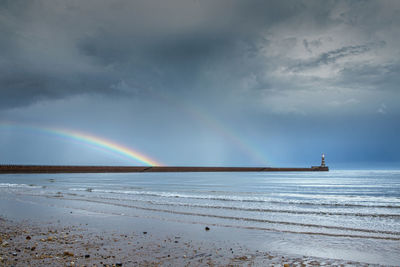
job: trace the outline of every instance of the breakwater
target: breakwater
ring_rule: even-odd
[[[315,166],[308,168],[295,168],[263,167],[216,167],[194,166],[79,166],[57,165],[0,165],[0,174],[9,173],[119,173],[142,172],[293,172],[316,171],[329,171],[329,167]]]

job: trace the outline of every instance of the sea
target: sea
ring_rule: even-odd
[[[27,201],[63,207],[89,214],[100,214],[128,218],[140,217],[182,224],[197,224],[226,229],[241,240],[260,249],[286,254],[301,255],[349,260],[387,265],[400,265],[400,170],[334,170],[327,172],[238,172],[194,173],[126,173],[78,174],[0,174],[0,216],[12,215],[5,205],[6,201]]]

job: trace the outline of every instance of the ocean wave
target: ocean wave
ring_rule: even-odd
[[[96,203],[116,206],[120,207],[131,208],[149,211],[160,212],[181,215],[185,215],[194,216],[215,218],[222,219],[239,221],[243,221],[274,224],[283,225],[298,226],[310,228],[315,228],[336,230],[357,232],[370,233],[375,233],[391,235],[400,236],[400,232],[396,231],[392,231],[375,229],[368,229],[349,227],[336,226],[328,225],[324,225],[305,223],[287,221],[283,221],[264,219],[253,218],[243,217],[230,216],[192,212],[169,210],[156,208],[144,207],[140,206],[121,203],[116,203],[98,200],[82,198],[63,198],[65,199],[79,201],[83,201],[92,203]],[[397,239],[400,240],[400,237]]]
[[[293,214],[316,215],[342,216],[368,217],[396,218],[400,218],[400,214],[394,214],[390,213],[386,214],[380,213],[362,213],[354,212],[356,213],[348,212],[338,212],[316,211],[293,210],[277,209],[254,208],[238,207],[227,206],[207,205],[192,204],[180,203],[163,203],[151,201],[145,201],[152,205],[169,206],[178,206],[191,208],[222,209],[242,211],[260,212],[269,213],[282,213]]]
[[[0,183],[0,188],[42,188],[42,186],[40,186],[32,184],[22,184],[6,183]]]
[[[212,209],[227,210],[240,211],[251,212],[274,213],[280,213],[298,215],[310,215],[333,216],[339,216],[362,217],[385,218],[393,218],[395,219],[400,218],[400,214],[394,213],[373,213],[351,212],[342,212],[320,211],[300,210],[280,209],[243,207],[222,205],[218,205],[206,204],[207,205],[188,203],[164,202],[160,202],[151,200],[135,199],[131,199],[117,198],[101,196],[97,195],[98,196],[89,196],[92,198],[102,200],[120,201],[127,202],[139,202],[159,206],[179,207],[192,208]],[[85,197],[88,195],[81,195],[74,193],[66,193],[65,195],[77,197]],[[52,197],[54,195],[47,195],[29,194],[27,195],[38,196]],[[90,192],[92,191],[84,190]]]
[[[98,199],[117,201],[127,201],[142,202],[147,203],[153,205],[164,206],[179,207],[194,208],[217,209],[225,210],[246,211],[254,212],[273,213],[279,213],[309,215],[347,216],[364,217],[370,217],[393,218],[400,218],[400,214],[390,213],[371,213],[349,212],[341,212],[319,211],[293,210],[283,209],[275,209],[259,208],[243,207],[220,205],[207,205],[197,204],[183,203],[161,202],[153,201],[149,200],[131,199],[125,199],[106,197],[97,196]]]
[[[168,198],[177,198],[190,199],[209,200],[222,201],[243,202],[265,203],[280,204],[301,205],[322,206],[349,207],[383,208],[387,208],[400,209],[400,205],[391,204],[400,202],[389,201],[381,204],[376,204],[376,201],[371,201],[371,204],[367,203],[359,203],[355,201],[365,202],[365,198],[353,199],[354,203],[345,202],[338,197],[327,200],[316,199],[316,201],[299,200],[289,199],[284,199],[286,195],[280,195],[281,199],[275,197],[257,196],[248,196],[238,195],[234,196],[224,195],[212,195],[190,194],[171,192],[144,191],[130,190],[118,190],[96,189],[90,188],[91,192],[115,194],[123,194],[143,196],[150,196]],[[70,188],[71,191],[88,191],[88,188]],[[300,197],[305,195],[296,194],[292,194],[291,197]],[[387,199],[380,198],[382,202]]]
[[[171,218],[165,216],[145,215],[139,215],[122,213],[106,211],[102,210],[95,211],[90,209],[81,207],[63,206],[63,208],[67,208],[77,210],[99,214],[121,216],[140,218],[146,218],[183,223],[197,224],[221,227],[254,230],[275,232],[295,234],[308,235],[312,235],[334,237],[354,238],[361,239],[374,239],[394,241],[400,241],[400,237],[387,236],[367,235],[354,234],[344,233],[332,233],[320,232],[304,231],[300,231],[285,229],[281,229],[270,227],[257,226],[243,225],[231,224],[203,222],[198,220],[194,221],[179,219],[177,217]]]

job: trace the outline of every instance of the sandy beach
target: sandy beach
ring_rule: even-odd
[[[220,242],[190,239],[180,233],[172,232],[166,232],[162,234],[143,231],[131,231],[121,232],[111,228],[107,230],[93,229],[87,224],[64,225],[58,221],[39,224],[22,221],[18,222],[0,218],[0,241],[1,245],[0,254],[0,261],[3,266],[346,266],[351,265],[368,266],[359,262],[333,260],[311,257],[288,257],[248,247],[240,243]],[[211,236],[213,231],[218,230],[211,227],[208,231],[199,227],[198,231],[204,231]]]

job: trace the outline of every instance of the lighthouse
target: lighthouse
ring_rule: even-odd
[[[326,155],[322,154],[321,161],[321,167],[326,167],[325,162],[325,156]]]

